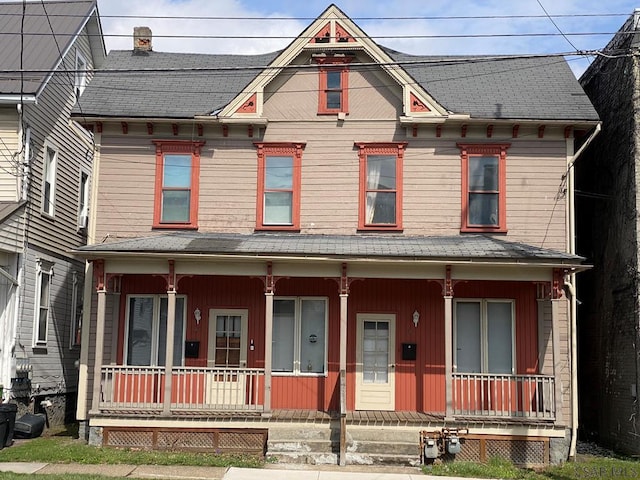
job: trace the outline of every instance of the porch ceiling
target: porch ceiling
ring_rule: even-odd
[[[79,256],[88,259],[134,255],[155,257],[168,256],[173,258],[199,256],[248,258],[269,260],[284,259],[330,260],[338,261],[385,260],[448,263],[495,263],[567,268],[585,268],[582,257],[561,252],[483,235],[443,236],[357,235],[319,235],[258,233],[252,234],[201,233],[195,232],[177,232],[84,246],[72,251]]]

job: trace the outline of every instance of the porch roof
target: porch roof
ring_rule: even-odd
[[[272,259],[287,258],[354,260],[375,259],[447,262],[465,262],[531,264],[569,268],[583,268],[584,257],[484,235],[444,236],[354,235],[318,235],[261,233],[247,234],[177,232],[84,246],[72,252],[86,259],[106,257],[168,255],[173,257],[182,256],[230,256]]]

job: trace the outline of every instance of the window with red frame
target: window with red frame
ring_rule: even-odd
[[[352,61],[350,57],[320,57],[315,60],[320,64],[319,73],[319,87],[318,110],[318,114],[325,114],[348,113],[348,81],[349,77],[348,62]]]
[[[257,144],[258,163],[257,222],[256,228],[266,230],[298,230],[300,226],[300,207],[301,157],[304,144],[276,143],[278,144]]]
[[[506,154],[509,144],[475,145],[458,144],[461,150],[462,168],[462,221],[461,230],[471,232],[506,232]]]
[[[402,230],[402,186],[403,182],[402,173],[403,156],[406,143],[358,143],[360,162],[360,194],[359,217],[359,229],[392,230]]]
[[[156,172],[154,218],[154,228],[178,228],[197,229],[200,157],[200,149],[204,142],[179,141],[154,141],[156,148]]]

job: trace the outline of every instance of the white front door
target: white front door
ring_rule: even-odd
[[[395,406],[395,314],[357,314],[356,386],[355,405],[355,410],[394,410]]]
[[[207,367],[217,369],[212,373],[208,373],[206,395],[206,403],[214,405],[242,405],[246,404],[245,391],[246,380],[244,374],[237,369],[247,367],[247,327],[248,311],[244,309],[210,309],[209,314],[208,354]]]

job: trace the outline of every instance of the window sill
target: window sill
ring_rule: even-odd
[[[507,233],[509,230],[505,227],[480,226],[476,227],[471,227],[467,226],[465,227],[461,227],[460,232],[463,233]]]
[[[402,233],[404,229],[400,226],[390,226],[388,227],[380,225],[378,226],[360,226],[357,230],[358,233],[369,232],[383,232]]]
[[[152,229],[169,229],[190,230],[196,230],[198,229],[198,225],[188,224],[154,224],[153,226],[152,224]]]
[[[267,232],[271,231],[276,232],[280,231],[293,232],[300,233],[300,226],[285,226],[269,225],[267,226],[256,226],[254,230],[258,232]]]

